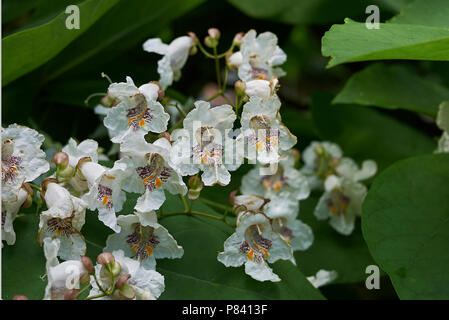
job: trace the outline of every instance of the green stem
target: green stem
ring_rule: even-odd
[[[180,127],[183,123],[183,119],[180,119],[175,125],[168,130],[169,134],[170,133],[175,129],[178,127]]]
[[[100,294],[94,296],[88,297],[84,300],[91,300],[106,296],[108,294],[102,293]]]
[[[33,188],[41,192],[42,191],[41,187],[38,186],[32,183],[28,182],[28,185]]]
[[[218,208],[222,210],[231,210],[232,212],[232,208],[229,207],[229,206],[218,203],[214,201],[202,198],[200,198],[201,201],[206,204],[212,207]]]
[[[174,106],[183,117],[184,118],[186,117],[186,113],[179,107],[177,103],[173,104],[169,104],[171,103],[167,104],[167,106]]]
[[[215,58],[215,67],[216,71],[217,81],[218,88],[221,88],[221,74],[220,67],[219,58]],[[214,56],[217,57],[217,51],[216,47],[213,47]]]
[[[189,213],[190,212],[188,204],[186,198],[182,195],[180,195],[180,197],[181,199],[186,213]]]
[[[93,275],[95,282],[99,289],[103,294],[103,296],[107,295],[106,291],[105,291],[99,283],[95,273],[93,273]]]

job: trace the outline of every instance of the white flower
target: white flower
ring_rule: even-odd
[[[115,277],[115,281],[120,278],[120,276],[128,274],[131,276],[126,284],[130,285],[136,296],[135,296],[134,300],[155,300],[161,295],[165,288],[164,277],[156,271],[143,268],[138,261],[132,259],[125,256],[122,250],[112,252],[116,262],[120,263],[121,270],[119,275]],[[109,277],[107,277],[103,271],[102,265],[97,264],[95,267],[96,276],[100,284],[104,289],[108,289],[111,285],[111,281]],[[93,278],[91,281],[92,288],[89,294],[89,297],[95,296],[102,293],[101,292]],[[114,295],[110,296],[105,296],[97,299],[106,300],[114,300],[119,298],[118,295],[119,290],[116,290]]]
[[[224,243],[224,252],[218,253],[218,260],[228,267],[238,267],[245,264],[245,272],[257,281],[270,281],[277,282],[281,280],[272,270],[267,263],[272,263],[280,259],[285,260],[290,260],[292,256],[292,248],[276,234],[272,229],[269,221],[263,214],[259,213],[254,214],[247,211],[239,221],[235,233],[230,236]]]
[[[143,45],[143,49],[148,52],[153,52],[164,56],[162,59],[158,61],[158,72],[160,75],[160,82],[164,90],[173,83],[173,80],[178,81],[181,76],[181,70],[187,60],[190,49],[194,44],[192,39],[186,35],[175,39],[168,45],[163,43],[159,38],[148,39]]]
[[[265,32],[260,34],[256,37],[256,30],[249,30],[242,39],[240,50],[242,57],[242,62],[238,69],[238,76],[244,81],[249,81],[253,79],[269,79],[273,76],[279,77],[284,75],[285,73],[281,68],[277,67],[286,61],[286,54],[277,45],[277,39],[276,35],[270,32]],[[235,58],[237,64],[239,58]]]
[[[47,287],[46,285],[44,300],[63,300],[66,292],[71,289],[79,288],[79,283],[73,283],[73,281],[79,280],[83,275],[87,274],[87,271],[80,260],[80,255],[76,259],[70,260],[60,263],[57,258],[60,247],[60,240],[56,239],[44,238],[44,252],[46,259],[46,270],[48,282]]]
[[[343,153],[341,149],[337,144],[325,141],[323,142],[314,141],[303,151],[302,157],[304,164],[300,171],[302,173],[308,177],[309,185],[312,190],[317,189],[323,189],[325,179],[330,175],[335,173],[335,168],[339,163]]]
[[[172,135],[174,141],[173,150],[171,154],[173,162],[180,168],[182,175],[195,175],[199,170],[203,171],[201,178],[206,186],[210,186],[217,183],[221,185],[227,185],[230,181],[231,176],[224,162],[224,142],[226,134],[232,129],[236,116],[230,105],[224,105],[211,108],[209,103],[204,101],[197,101],[193,110],[189,112],[183,122],[183,129],[175,130]],[[231,163],[232,169],[235,169],[234,163]]]
[[[329,223],[335,230],[344,235],[350,235],[354,228],[356,216],[360,216],[361,212],[362,204],[367,192],[367,188],[358,181],[367,179],[374,175],[377,169],[375,162],[371,160],[366,160],[363,164],[360,170],[354,161],[348,158],[343,158],[336,170],[340,174],[340,178],[334,175],[330,175],[325,182],[325,191],[321,197],[315,209],[314,214],[319,220],[330,219]]]
[[[127,83],[113,83],[109,86],[108,93],[120,99],[120,103],[111,108],[104,120],[104,124],[109,131],[110,136],[112,136],[111,141],[115,143],[120,143],[129,135],[133,133],[138,133],[144,135],[149,132],[160,133],[166,130],[169,118],[162,105],[157,100],[159,88],[156,84],[150,83],[145,84],[137,88],[131,78],[127,77]]]
[[[128,176],[127,164],[119,161],[115,161],[113,168],[107,168],[94,162],[85,162],[80,165],[80,171],[88,183],[89,191],[82,198],[87,204],[89,209],[92,210],[98,209],[99,215],[99,220],[116,232],[120,232],[120,228],[117,223],[116,213],[121,211],[123,204],[126,200],[126,193],[122,189],[123,182]]]
[[[187,192],[187,188],[177,168],[170,160],[171,145],[167,139],[163,138],[158,139],[152,144],[146,142],[143,137],[138,136],[131,139],[125,140],[121,146],[121,151],[130,158],[124,158],[119,161],[127,164],[127,169],[129,177],[124,181],[123,187],[125,191],[144,194],[138,198],[135,209],[142,212],[146,212],[159,209],[165,200],[165,196],[164,189],[173,194],[180,194],[185,195]]]
[[[242,178],[241,190],[242,194],[256,194],[269,199],[277,197],[285,197],[297,200],[302,200],[307,198],[310,193],[310,188],[307,179],[308,178],[293,167],[295,162],[292,151],[286,151],[281,154],[280,162],[277,165],[277,169],[272,175],[264,173],[270,173],[266,166],[257,165],[245,175]]]
[[[48,210],[42,212],[40,216],[39,231],[38,239],[41,244],[45,238],[49,237],[53,239],[56,238],[60,240],[61,246],[59,249],[58,256],[65,260],[76,259],[85,254],[86,248],[86,244],[83,236],[80,231],[85,222],[85,211],[87,204],[82,200],[73,196],[64,188],[56,183],[48,183],[44,198],[48,208]]]
[[[227,62],[228,66],[234,70],[237,71],[240,66],[242,65],[243,61],[243,57],[241,52],[239,51],[234,53],[228,57]]]
[[[2,227],[1,231],[2,237],[2,241],[6,241],[7,245],[13,245],[16,240],[16,236],[15,232],[13,228],[13,223],[15,219],[18,212],[23,204],[27,200],[28,192],[24,188],[20,188],[16,200],[12,201],[2,201],[2,217],[1,215],[2,223]]]
[[[337,272],[333,270],[329,271],[322,269],[320,269],[315,275],[307,277],[307,280],[316,288],[327,285],[333,281],[337,278],[338,274]]]
[[[168,230],[161,225],[157,223],[157,217],[154,211],[148,212],[137,212],[134,214],[122,215],[118,217],[118,223],[121,227],[121,233],[112,234],[108,237],[104,251],[111,252],[115,250],[122,249],[126,257],[136,258],[145,269],[155,269],[156,265],[156,259],[167,258],[181,258],[184,252],[183,248],[177,244],[176,240],[169,234]]]
[[[440,104],[436,122],[438,126],[442,131],[443,129],[443,133],[438,143],[438,147],[436,151],[437,152],[441,153],[442,152],[449,152],[449,103],[445,102],[445,103]]]
[[[247,139],[247,158],[251,161],[257,160],[261,163],[265,164],[270,163],[275,163],[279,161],[279,150],[287,150],[291,148],[296,144],[297,140],[281,122],[278,112],[281,105],[276,95],[266,100],[256,96],[252,96],[249,101],[243,107],[241,118],[241,124],[243,133]]]
[[[261,79],[251,80],[245,83],[245,92],[249,97],[253,96],[257,96],[265,100],[271,97],[272,96],[276,95],[277,86],[278,86],[278,79],[273,77],[270,81]]]
[[[16,124],[12,124],[5,129],[1,128],[2,144],[1,156],[2,158],[2,201],[17,201],[19,190],[21,189],[22,183],[32,181],[39,177],[42,174],[48,171],[50,167],[45,158],[45,154],[40,148],[44,140],[44,136],[32,129],[22,126]]]

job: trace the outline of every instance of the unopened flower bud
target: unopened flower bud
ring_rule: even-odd
[[[187,32],[188,36],[192,39],[193,43],[195,44],[199,42],[199,40],[195,33],[193,32]]]
[[[125,274],[121,276],[120,276],[115,286],[119,289],[123,287],[123,286],[128,280],[131,276],[130,274]]]
[[[237,80],[234,85],[235,89],[235,92],[237,96],[244,96],[245,94],[246,88],[246,84],[241,80]]]
[[[69,156],[64,152],[56,152],[53,157],[52,160],[56,165],[63,169],[66,168],[69,162]]]
[[[234,37],[233,42],[235,45],[240,46],[242,42],[242,37],[243,39],[244,33],[242,32],[237,33]]]
[[[27,296],[23,295],[15,295],[13,298],[13,300],[29,300],[29,298]]]
[[[218,40],[209,36],[206,36],[204,40],[204,44],[208,47],[213,48],[217,46],[218,44]]]
[[[97,263],[102,265],[111,264],[115,262],[115,259],[111,252],[103,252],[97,256]]]
[[[158,94],[158,100],[162,100],[164,98],[165,94],[165,93],[161,85],[158,81],[150,81],[150,83],[157,85],[159,87]]]
[[[81,256],[81,261],[84,267],[87,271],[87,272],[91,274],[95,272],[95,269],[92,261],[89,257],[85,256]]]
[[[136,293],[133,288],[129,284],[125,283],[122,287],[118,289],[119,294],[119,298],[125,300],[131,300],[135,298],[136,297]]]
[[[234,205],[235,201],[235,197],[238,192],[238,190],[235,190],[231,192],[229,196],[228,201],[231,205]]]
[[[221,34],[219,30],[216,28],[209,28],[208,31],[209,36],[214,39],[218,40],[219,39]]]
[[[196,175],[195,176],[191,176],[188,180],[188,186],[189,190],[188,191],[188,198],[191,200],[197,200],[200,195],[202,188],[203,190],[204,185],[203,180],[202,182],[201,178]]]
[[[64,300],[76,300],[81,293],[82,292],[78,289],[69,289],[64,295]]]
[[[189,55],[193,56],[194,55],[198,52],[197,46],[195,45],[191,47],[189,51]]]
[[[226,60],[228,67],[232,70],[237,71],[240,66],[242,65],[243,61],[243,57],[240,51],[233,53],[228,53],[226,56]]]

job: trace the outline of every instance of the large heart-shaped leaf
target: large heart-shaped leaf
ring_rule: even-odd
[[[384,271],[388,273],[400,298],[405,299],[449,299],[449,275],[448,271],[449,258],[449,154],[439,154],[416,157],[397,162],[376,178],[364,202],[362,214],[362,225],[363,233],[373,257]]]
[[[376,106],[389,109],[403,109],[423,113],[435,117],[440,103],[449,98],[449,90],[442,86],[428,80],[424,80],[404,67],[396,65],[388,66],[381,64],[374,64],[352,75],[341,92],[334,98],[333,103],[348,103],[365,105],[370,106]]]
[[[45,63],[56,55],[71,42],[87,30],[91,25],[116,4],[119,0],[87,0],[79,4],[80,22],[80,29],[68,29],[66,26],[66,19],[70,16],[63,11],[55,18],[49,22],[42,25],[15,33],[2,39],[3,54],[2,59],[3,70],[2,71],[2,81],[4,85]]]

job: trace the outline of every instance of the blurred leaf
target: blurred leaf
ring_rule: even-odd
[[[351,62],[375,60],[398,59],[449,61],[449,29],[440,27],[387,23],[380,23],[380,29],[367,29],[365,23],[359,23],[345,18],[345,24],[341,25],[333,25],[330,30],[326,32],[322,40],[322,55],[328,57],[332,57],[327,66],[329,68],[344,63]]]
[[[3,53],[2,62],[3,66],[2,81],[4,85],[26,73],[36,68],[49,60],[57,54],[72,41],[84,32],[98,19],[107,11],[119,1],[117,0],[87,0],[79,5],[80,15],[80,29],[74,29],[70,30],[66,28],[65,23],[68,16],[65,12],[60,13],[57,17],[48,23],[10,35],[2,39]]]
[[[449,21],[448,17],[449,13],[449,5],[447,0],[433,0],[430,2],[427,0],[415,0],[404,9],[401,13],[394,17],[390,21],[391,23],[410,24],[416,24],[429,26],[442,27],[449,27]]]
[[[398,162],[393,165],[376,178],[363,204],[362,222],[363,234],[376,261],[389,275],[398,294],[401,299],[449,299],[449,276],[447,269],[449,262],[449,194],[449,155],[444,154],[415,157]]]
[[[352,75],[341,92],[334,98],[333,103],[349,103],[376,106],[391,109],[403,109],[423,113],[435,117],[440,103],[445,100],[449,99],[449,90],[433,82],[423,80],[415,74],[401,66],[387,66],[383,64],[373,64],[363,70]]]
[[[419,131],[374,109],[350,105],[331,105],[333,96],[329,94],[313,94],[312,99],[312,112],[315,125],[321,139],[336,142],[342,147],[345,155],[353,157],[360,162],[366,159],[372,159],[376,161],[379,167],[379,171],[398,160],[419,154],[432,153],[436,147],[436,142]]]
[[[338,274],[337,279],[331,283],[352,283],[359,282],[366,279],[367,275],[365,272],[367,266],[375,263],[362,236],[359,219],[356,223],[356,226],[352,234],[348,236],[341,235],[332,228],[327,221],[318,221],[313,212],[320,196],[320,194],[313,193],[308,199],[300,202],[300,212],[298,218],[312,228],[314,236],[314,241],[311,247],[304,251],[296,251],[295,256],[298,267],[306,276],[315,275],[317,271],[321,269],[330,270],[336,270]]]

